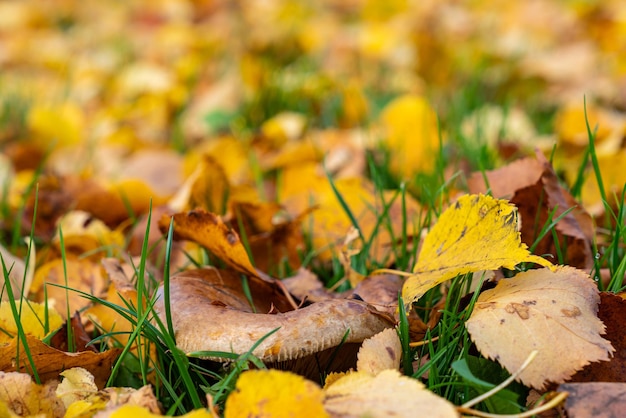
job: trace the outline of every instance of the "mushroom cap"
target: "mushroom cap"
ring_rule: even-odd
[[[216,288],[215,277],[207,272],[215,269],[200,269],[191,274],[187,272],[173,277],[170,283],[171,314],[177,346],[186,353],[205,351],[231,352],[240,354],[248,351],[261,339],[274,330],[279,329],[263,340],[253,351],[254,355],[266,362],[294,360],[340,345],[343,341],[347,343],[359,343],[383,330],[394,326],[395,322],[390,315],[380,312],[367,303],[349,299],[328,300],[283,313],[255,313],[245,307],[246,302],[227,305],[216,298]],[[165,310],[162,286],[159,288],[155,311],[161,320],[165,322]],[[226,358],[208,355],[203,358],[222,361]]]

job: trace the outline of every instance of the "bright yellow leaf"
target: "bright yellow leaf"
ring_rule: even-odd
[[[77,144],[83,139],[84,117],[82,110],[77,104],[70,102],[54,106],[35,105],[30,111],[28,115],[28,124],[31,130],[37,139],[37,143],[44,149],[51,146],[58,147]]]
[[[323,391],[314,383],[294,374],[277,370],[253,370],[243,373],[238,379],[235,390],[227,399],[225,409],[225,418],[254,417],[261,418],[316,417],[323,418],[328,416],[322,404],[324,397]]]
[[[45,335],[43,326],[47,307],[43,304],[23,301],[22,304],[20,322],[26,334],[31,335],[39,339],[43,338]],[[16,323],[9,303],[4,303],[0,305],[0,326],[5,332],[0,333],[0,342],[7,342],[12,339],[6,333],[16,336],[17,332]],[[62,325],[63,320],[59,314],[53,309],[48,309],[47,312],[49,324],[49,330],[54,331]],[[20,301],[16,301],[19,310]]]
[[[525,370],[518,377],[527,386],[542,389],[548,381],[561,383],[590,362],[607,360],[614,350],[610,342],[600,336],[606,329],[597,315],[600,299],[597,286],[585,272],[568,266],[559,266],[553,271],[544,268],[520,273],[513,278],[500,280],[495,288],[485,291],[479,296],[472,314],[466,326],[479,351],[485,356],[496,360],[512,373],[519,369],[532,351],[537,350],[538,354]]]
[[[494,270],[503,267],[510,269],[523,262],[530,262],[545,266],[552,266],[547,260],[529,253],[526,245],[521,242],[516,208],[504,200],[481,195],[465,195],[445,211],[425,238],[418,260],[411,275],[404,284],[402,293],[405,303],[409,304],[418,299],[430,289],[461,274],[471,273],[481,270]]]
[[[405,95],[394,100],[386,106],[381,115],[381,121],[386,140],[385,145],[389,148],[390,156],[389,168],[393,174],[401,178],[410,178],[418,172],[428,172],[433,170],[439,148],[439,136],[437,115],[424,97],[413,95]]]

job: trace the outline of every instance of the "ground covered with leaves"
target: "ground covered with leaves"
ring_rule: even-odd
[[[622,1],[377,1],[373,0],[271,1],[174,0],[138,1],[17,0],[0,2],[0,251],[4,280],[0,310],[0,416],[90,417],[95,416],[294,417],[437,417],[552,414],[547,416],[620,416],[626,393],[625,274],[624,193],[626,181],[626,7]]]

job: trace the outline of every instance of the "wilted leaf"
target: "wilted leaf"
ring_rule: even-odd
[[[122,349],[112,349],[99,353],[88,351],[76,353],[66,353],[50,347],[34,337],[27,336],[27,342],[34,361],[35,366],[41,381],[55,380],[63,370],[74,367],[82,367],[94,375],[96,384],[100,387],[104,386],[110,375],[113,362],[117,359]],[[0,370],[7,371],[31,372],[31,367],[22,344],[20,343],[18,352],[18,342],[15,338],[10,344],[0,347]],[[19,369],[17,362],[19,357]]]
[[[524,384],[541,390],[548,381],[559,383],[564,381],[590,362],[607,360],[614,349],[609,342],[599,335],[606,329],[597,316],[599,297],[597,287],[587,274],[579,270],[564,266],[552,271],[548,269],[533,270],[521,273],[511,279],[501,279],[495,288],[485,291],[479,296],[472,314],[466,326],[479,351],[485,356],[496,360],[511,372],[517,371],[533,350],[539,350],[536,358],[518,377]],[[555,342],[566,350],[555,350]]]
[[[517,210],[505,200],[499,200],[483,195],[467,195],[462,197],[442,214],[425,239],[412,275],[405,282],[402,293],[405,303],[409,304],[418,299],[430,289],[461,274],[485,270],[493,270],[503,267],[512,269],[521,262],[532,262],[544,266],[551,266],[547,260],[529,253],[525,244],[521,243],[518,229]]]
[[[174,214],[174,235],[176,239],[184,239],[191,240],[205,247],[227,264],[241,273],[260,278],[262,274],[251,264],[247,253],[237,233],[226,225],[219,216],[202,210],[194,210],[184,213]],[[159,225],[162,231],[167,231],[169,227],[170,217],[165,214],[160,220]]]
[[[569,418],[586,418],[590,417],[599,418],[619,418],[623,417],[626,406],[626,383],[589,382],[587,383],[571,383],[561,384],[557,390],[569,393],[565,403],[565,410]]]
[[[36,258],[35,260],[36,250],[34,245],[31,247],[30,258],[28,262],[28,268],[27,270],[25,261],[11,253],[10,251],[0,244],[0,272],[4,278],[4,268],[7,271],[11,286],[14,298],[19,299],[23,297],[27,297],[33,280]],[[3,301],[9,297],[4,281],[0,287],[0,292]],[[22,289],[26,290],[25,294],[22,294]]]
[[[62,417],[66,411],[62,401],[56,397],[55,391],[58,381],[51,381],[43,385],[36,385],[28,374],[13,372],[8,373],[4,372],[0,372],[0,401],[4,402],[12,412],[20,416],[34,416],[40,414],[44,416],[55,417]]]
[[[357,369],[360,372],[366,372],[375,375],[387,369],[395,370],[399,369],[402,352],[401,344],[397,332],[394,328],[389,328],[364,341],[358,354]]]
[[[385,370],[374,376],[364,372],[350,373],[336,381],[325,389],[326,398],[324,402],[325,409],[334,417],[361,417],[384,418],[392,416],[407,417],[424,416],[442,418],[455,417],[459,416],[452,404],[429,391],[418,380],[402,375],[397,370]]]
[[[313,416],[322,418],[328,416],[323,407],[324,392],[317,385],[295,374],[274,370],[253,370],[242,373],[237,381],[235,391],[231,393],[227,399],[225,407],[225,418],[237,418],[246,416],[253,417],[266,417],[279,418]]]
[[[63,371],[59,374],[64,377],[63,381],[56,387],[56,394],[63,402],[67,409],[74,402],[84,399],[98,391],[93,375],[85,369],[81,367],[75,367]]]
[[[161,416],[159,404],[150,385],[147,385],[137,389],[125,387],[119,388],[106,388],[100,391],[92,392],[74,393],[78,399],[68,406],[65,418],[79,418],[87,416],[92,416],[97,413],[100,416],[116,416],[125,417],[130,416],[136,418],[142,416],[148,417]],[[57,395],[59,391],[57,388]]]

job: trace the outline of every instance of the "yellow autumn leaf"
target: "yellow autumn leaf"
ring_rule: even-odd
[[[521,242],[516,208],[504,200],[480,194],[463,196],[443,213],[425,238],[418,260],[411,275],[404,284],[402,294],[406,305],[414,302],[430,289],[459,275],[484,270],[493,270],[503,267],[510,269],[523,262],[530,262],[545,266],[552,266],[547,260],[529,253],[526,245]]]
[[[84,121],[83,110],[76,104],[71,102],[67,102],[53,106],[38,104],[32,107],[28,115],[28,125],[32,132],[36,138],[37,143],[43,150],[53,145],[59,147],[78,144],[83,139]]]
[[[326,398],[324,404],[327,412],[334,416],[338,416],[347,418],[368,417],[373,418],[425,416],[439,418],[458,417],[459,415],[451,403],[426,389],[422,383],[415,379],[401,375],[397,370],[385,370],[374,376],[366,372],[356,372],[348,374],[336,381],[325,389]]]
[[[606,328],[597,316],[600,299],[597,286],[585,272],[568,266],[559,266],[553,271],[547,268],[523,272],[510,279],[500,280],[495,288],[485,291],[479,296],[471,316],[465,325],[478,349],[484,356],[495,359],[511,372],[518,370],[532,351],[537,350],[539,354],[518,377],[527,386],[542,389],[548,381],[560,383],[591,362],[609,360],[609,356],[614,350],[610,342],[600,336]]]
[[[323,391],[313,382],[294,374],[277,370],[252,370],[242,373],[238,380],[235,391],[227,398],[225,408],[225,418],[254,417],[262,418],[315,417],[323,418],[328,416],[322,404],[324,397]]]
[[[381,121],[386,140],[383,144],[389,148],[390,156],[389,170],[395,175],[401,178],[410,178],[418,172],[429,172],[434,168],[435,158],[439,149],[439,135],[437,115],[425,98],[415,95],[405,95],[394,100],[386,106],[381,115]]]
[[[62,325],[63,321],[62,317],[54,309],[50,309],[43,304],[23,301],[21,308],[20,322],[26,334],[31,335],[39,339],[43,338],[46,334],[43,326],[46,316],[48,317],[48,326],[50,331],[54,331]],[[14,316],[9,303],[4,303],[0,305],[0,327],[4,332],[0,333],[0,343],[9,342],[12,338],[7,333],[14,337],[17,335],[17,328]],[[20,301],[15,301],[19,310],[20,305]]]

